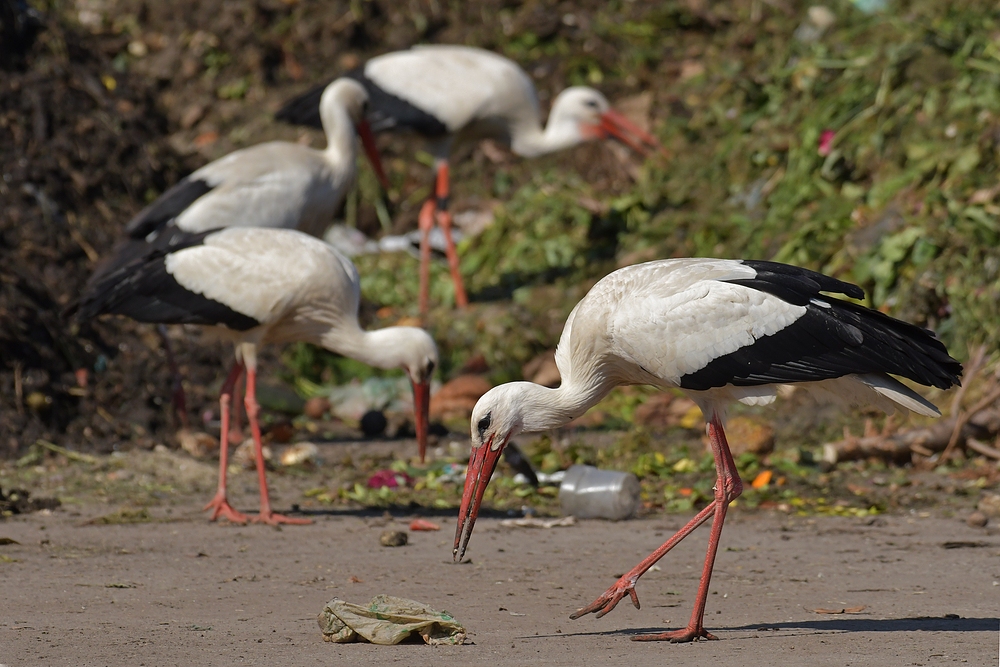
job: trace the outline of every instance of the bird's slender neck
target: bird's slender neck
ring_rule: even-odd
[[[403,335],[399,327],[392,327],[371,331],[365,331],[352,322],[329,330],[321,336],[320,345],[327,349],[377,368],[388,369],[397,368],[403,366],[403,355],[406,349]]]
[[[354,165],[357,157],[357,145],[356,134],[353,123],[346,109],[340,105],[330,105],[329,108],[323,110],[322,121],[328,144],[324,152],[327,162],[336,167]]]
[[[515,124],[511,129],[511,150],[516,154],[527,158],[535,157],[565,149],[580,143],[584,138],[575,124],[563,122],[551,122],[551,117],[549,124],[543,129],[538,121]]]
[[[515,382],[521,395],[523,410],[521,416],[522,427],[521,431],[526,433],[541,432],[561,427],[585,413],[588,409],[596,404],[615,386],[615,382],[595,377],[586,382],[564,382],[560,387],[552,389],[530,382]]]

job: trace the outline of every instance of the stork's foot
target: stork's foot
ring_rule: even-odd
[[[246,524],[248,520],[247,515],[238,512],[232,508],[223,492],[219,492],[203,509],[203,512],[210,509],[214,510],[209,520],[214,521],[220,517],[220,516],[233,523]]]
[[[611,611],[627,594],[637,610],[641,607],[635,589],[636,578],[626,574],[592,603],[586,607],[579,609],[569,617],[575,620],[587,614],[595,613],[599,619]]]
[[[249,518],[254,523],[263,523],[269,525],[276,526],[280,524],[295,525],[304,525],[313,524],[312,520],[305,518],[298,518],[290,517],[268,511]]]
[[[690,626],[683,629],[656,634],[640,635],[632,637],[632,641],[668,641],[672,643],[685,643],[702,639],[709,640],[717,640],[718,638],[707,631],[702,627],[695,628]]]

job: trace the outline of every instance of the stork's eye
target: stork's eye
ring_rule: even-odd
[[[435,364],[434,361],[428,361],[426,368],[426,378],[430,378],[435,368]]]
[[[593,99],[592,99],[585,101],[585,105],[591,108],[598,109],[599,105],[597,101]]]
[[[491,423],[491,413],[489,413],[485,416],[478,422],[477,427],[480,438],[481,440],[484,436],[485,432],[489,427]]]

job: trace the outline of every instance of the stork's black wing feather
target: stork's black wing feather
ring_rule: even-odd
[[[241,332],[260,325],[256,319],[234,310],[228,306],[184,287],[166,268],[166,259],[172,253],[203,244],[205,238],[219,230],[197,233],[176,233],[144,245],[146,251],[128,263],[108,272],[87,289],[79,301],[77,315],[78,319],[88,319],[101,314],[121,314],[143,322],[170,324],[188,324],[221,325]]]
[[[805,307],[805,313],[780,331],[757,339],[750,345],[714,359],[704,367],[681,378],[681,387],[702,390],[729,384],[744,386],[824,380],[852,374],[887,373],[904,377],[919,383],[944,389],[959,383],[962,367],[930,331],[896,319],[877,311],[839,299],[825,296],[821,292],[841,293],[856,298],[863,298],[863,291],[858,287],[812,271],[772,262],[743,261],[757,271],[756,278],[727,281],[772,294],[790,303]]]
[[[137,240],[144,239],[154,232],[160,230],[189,207],[192,203],[212,190],[214,186],[202,179],[194,179],[186,177],[176,183],[153,202],[137,214],[126,226],[125,231],[129,238]]]
[[[363,65],[346,72],[343,76],[359,82],[367,91],[369,98],[367,107],[366,118],[373,132],[408,130],[430,138],[448,135],[448,129],[444,123],[434,116],[402,98],[387,92],[366,76]],[[325,89],[334,79],[331,79],[312,88],[290,100],[275,114],[275,118],[283,122],[322,129],[322,123],[319,111],[320,100]]]

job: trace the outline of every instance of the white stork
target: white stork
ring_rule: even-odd
[[[319,96],[319,114],[329,142],[324,151],[289,142],[273,141],[238,150],[200,168],[177,183],[134,217],[126,226],[125,237],[114,250],[112,256],[100,265],[88,284],[88,289],[104,277],[146,253],[151,243],[176,233],[191,233],[226,227],[262,227],[298,229],[314,236],[321,236],[332,221],[335,212],[355,178],[357,153],[354,127],[380,177],[385,182],[371,130],[363,114],[369,97],[364,88],[351,79],[340,79],[324,87]],[[184,396],[167,337],[160,328],[174,378],[174,406],[185,424]]]
[[[232,228],[197,233],[174,233],[167,241],[151,244],[143,256],[105,275],[81,298],[77,317],[88,318],[105,313],[123,314],[142,322],[200,324],[235,344],[236,360],[222,388],[219,484],[217,493],[205,509],[213,509],[212,520],[221,515],[234,522],[245,522],[248,518],[232,508],[225,497],[230,403],[235,384],[245,368],[247,374],[245,404],[253,435],[260,488],[260,513],[254,520],[270,524],[309,522],[272,513],[265,478],[255,388],[258,347],[266,343],[305,341],[380,368],[403,368],[413,385],[416,432],[422,459],[426,448],[429,381],[438,360],[436,345],[424,330],[413,327],[393,327],[367,332],[359,327],[357,316],[360,297],[359,277],[352,262],[324,242],[294,230]]]
[[[647,147],[661,148],[657,140],[612,109],[603,94],[589,87],[571,87],[561,92],[553,102],[547,125],[543,129],[538,100],[531,79],[515,62],[487,50],[465,46],[427,45],[377,56],[344,75],[360,82],[369,93],[368,119],[374,132],[410,130],[424,137],[435,160],[435,177],[432,197],[423,205],[419,217],[421,237],[420,311],[425,314],[428,308],[430,250],[427,237],[436,220],[446,236],[446,251],[459,308],[468,304],[458,265],[448,209],[449,185],[448,159],[455,144],[490,138],[506,143],[515,154],[530,158],[565,149],[586,141],[612,136],[643,153]],[[317,103],[322,89],[321,85],[288,102],[275,116],[287,122],[318,126]]]
[[[901,407],[928,416],[940,415],[935,406],[889,374],[944,389],[958,383],[962,368],[929,331],[824,293],[839,293],[860,300],[864,292],[856,286],[811,271],[773,262],[708,259],[668,259],[622,268],[597,283],[569,315],[555,354],[563,385],[553,390],[528,382],[509,383],[492,389],[479,400],[472,414],[472,451],[456,532],[454,557],[463,558],[487,484],[504,447],[516,433],[545,431],[564,425],[597,403],[616,385],[642,384],[681,389],[699,405],[704,414],[717,474],[715,500],[666,542],[588,606],[575,612],[572,619],[588,613],[608,614],[626,594],[639,606],[634,586],[639,577],[676,544],[714,514],[707,555],[693,613],[686,629],[634,638],[680,642],[714,637],[704,629],[703,618],[711,574],[728,505],[742,492],[742,484],[723,431],[725,406],[733,400],[755,405],[773,401],[777,385],[788,383],[854,404],[872,404],[888,412]]]

